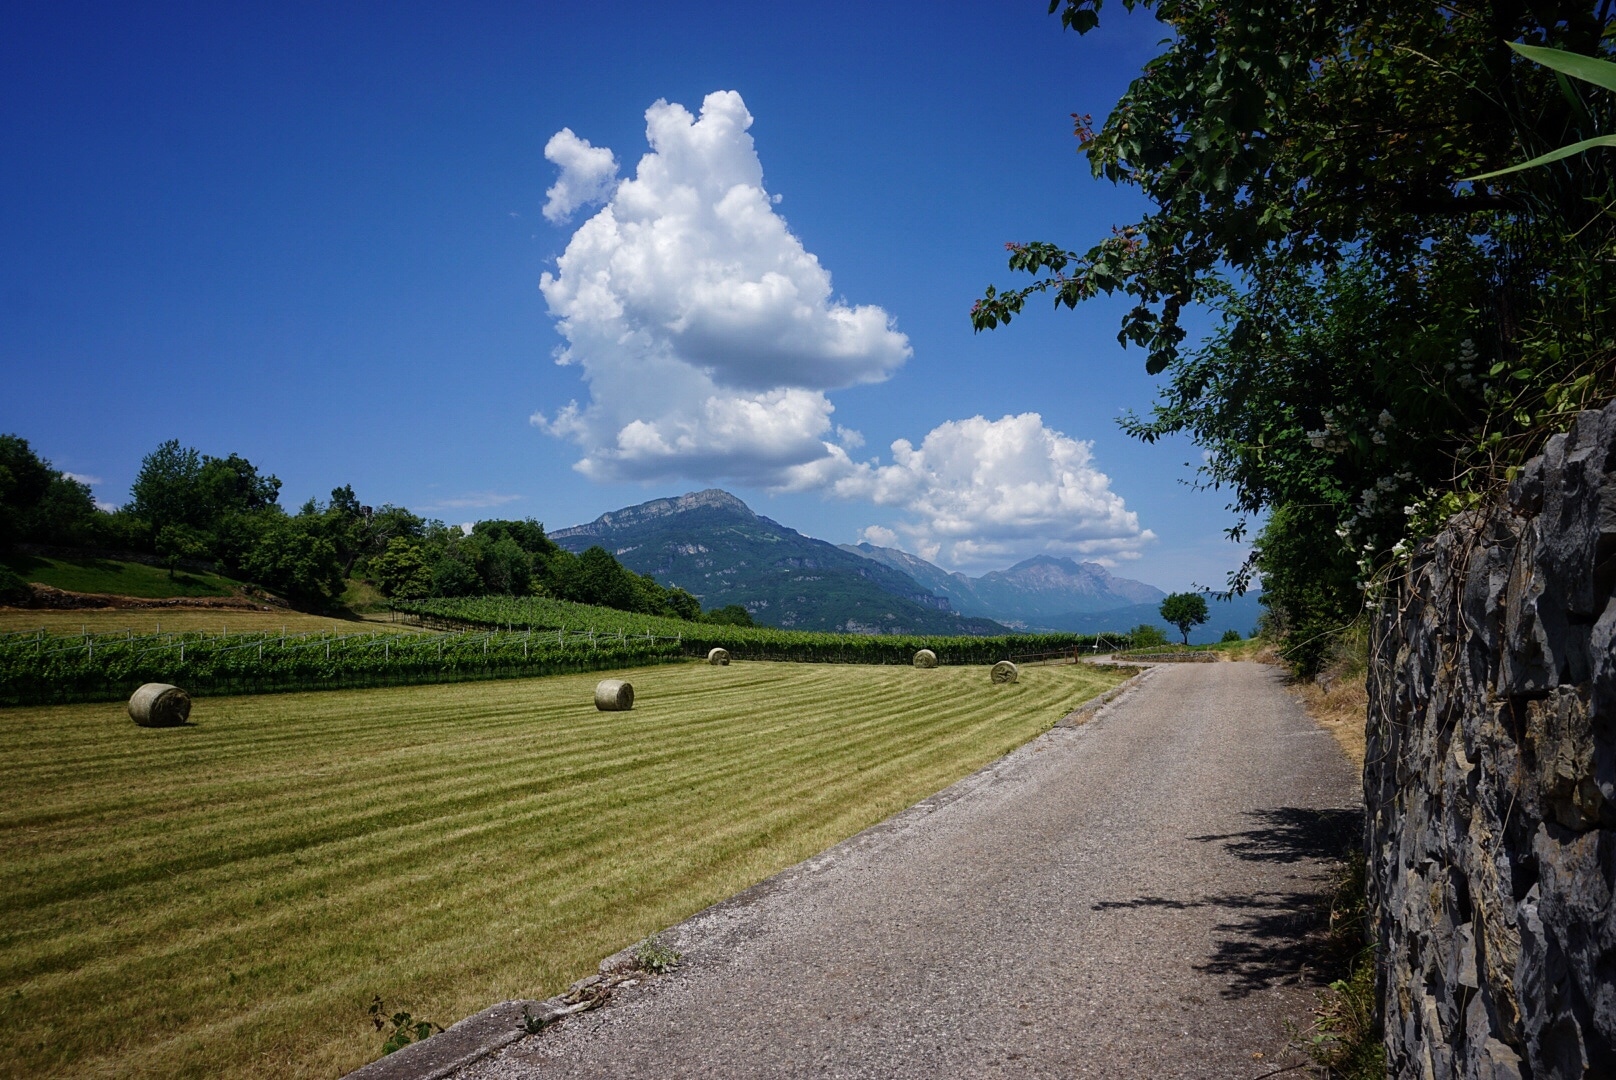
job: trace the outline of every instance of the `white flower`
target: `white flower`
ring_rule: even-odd
[[[1371,440],[1375,445],[1387,445],[1387,440],[1383,431],[1376,431],[1372,433]]]
[[[1392,414],[1386,409],[1382,409],[1379,414],[1377,421],[1378,425],[1383,429],[1389,429],[1394,426],[1395,420]]]

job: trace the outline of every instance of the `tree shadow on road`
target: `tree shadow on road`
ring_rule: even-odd
[[[1100,901],[1092,905],[1095,911],[1146,907],[1180,910],[1210,907],[1227,914],[1215,925],[1215,945],[1211,956],[1194,968],[1226,980],[1220,996],[1236,999],[1281,985],[1323,985],[1339,975],[1328,949],[1330,883],[1325,873],[1359,842],[1363,819],[1362,810],[1287,807],[1250,812],[1257,824],[1251,829],[1235,833],[1196,836],[1189,838],[1203,843],[1221,843],[1225,851],[1242,861],[1289,864],[1315,863],[1320,872],[1317,881],[1284,891],[1255,890],[1248,894],[1211,895],[1194,901],[1151,896],[1125,901]]]
[[[1357,846],[1362,835],[1364,817],[1362,809],[1282,807],[1248,812],[1260,825],[1242,832],[1193,836],[1188,838],[1200,842],[1222,842],[1226,850],[1237,858],[1249,861],[1291,863],[1308,860],[1332,860],[1341,858],[1345,852]]]

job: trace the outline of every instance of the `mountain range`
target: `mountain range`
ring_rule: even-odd
[[[839,546],[807,536],[760,515],[727,491],[713,489],[657,500],[603,514],[593,522],[549,534],[558,545],[576,552],[598,545],[613,553],[625,567],[694,594],[707,609],[740,603],[759,623],[788,628],[874,633],[996,634],[1011,628],[1097,632],[1127,629],[1142,622],[1161,623],[1157,607],[1166,594],[1152,585],[1115,575],[1101,564],[1043,555],[974,578],[944,569],[905,551],[865,543]],[[1228,627],[1249,633],[1259,612],[1254,596],[1211,604],[1213,619],[1191,638],[1212,641]]]
[[[735,496],[716,488],[672,498],[655,500],[602,515],[592,523],[550,533],[553,542],[576,553],[596,544],[613,553],[625,567],[692,593],[709,609],[734,604],[744,606],[759,623],[785,628],[872,633],[1000,634],[1007,629],[993,620],[961,616],[945,597],[936,596],[905,573],[802,534],[754,512]]]
[[[1011,623],[1049,625],[1069,614],[1108,611],[1130,606],[1159,604],[1166,594],[1154,586],[1114,575],[1099,564],[1043,555],[1033,557],[1002,571],[993,571],[976,578],[945,570],[905,551],[862,543],[858,545],[842,545],[842,549],[902,571],[936,594],[948,598],[956,610],[966,614],[980,615]]]

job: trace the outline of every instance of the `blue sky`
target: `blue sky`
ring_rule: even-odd
[[[1116,416],[1153,399],[1141,353],[1115,343],[1119,303],[1030,315],[992,334],[973,335],[966,314],[986,283],[1006,283],[1003,243],[1044,237],[1082,246],[1143,212],[1133,192],[1090,179],[1069,114],[1103,116],[1163,36],[1153,19],[1116,13],[1086,39],[1062,31],[1042,0],[985,4],[683,4],[6,5],[0,29],[0,423],[114,503],[124,499],[141,456],[169,437],[218,455],[237,451],[281,478],[289,505],[349,482],[366,503],[394,502],[449,521],[530,515],[558,528],[652,497],[723,485],[780,522],[839,543],[870,535],[976,573],[1043,550],[1108,560],[1120,573],[1169,588],[1216,583],[1243,553],[1224,539],[1223,497],[1186,488],[1192,445],[1139,445],[1116,429]],[[572,208],[546,194],[564,173],[599,197]],[[658,101],[663,145],[645,176],[648,112]]]

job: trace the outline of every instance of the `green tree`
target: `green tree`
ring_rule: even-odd
[[[0,435],[0,550],[8,547],[22,539],[29,521],[50,489],[55,473],[48,463],[38,457],[25,439],[12,435]]]
[[[200,524],[209,525],[230,514],[251,513],[276,505],[282,481],[272,475],[264,475],[248,460],[232,452],[227,458],[202,457],[195,475],[195,492],[197,520]],[[193,459],[196,451],[189,451]]]
[[[1254,516],[1271,513],[1251,560],[1229,583],[1238,592],[1260,571],[1267,600],[1291,635],[1353,616],[1362,582],[1395,555],[1407,537],[1498,486],[1511,467],[1575,410],[1616,393],[1616,264],[1605,256],[1616,240],[1616,154],[1590,153],[1473,183],[1464,180],[1611,130],[1612,95],[1516,57],[1516,40],[1594,57],[1610,55],[1611,5],[1487,1],[1433,6],[1408,0],[1289,0],[1267,5],[1230,5],[1219,0],[1123,0],[1126,8],[1149,7],[1168,28],[1168,39],[1097,130],[1081,117],[1076,133],[1095,175],[1139,188],[1152,210],[1084,251],[1046,242],[1011,245],[1010,268],[1035,276],[1026,287],[987,291],[971,314],[979,331],[1011,321],[1036,294],[1068,308],[1102,293],[1131,298],[1118,339],[1145,348],[1148,372],[1167,375],[1161,399],[1148,418],[1126,417],[1125,427],[1146,441],[1188,433],[1209,452],[1203,482],[1232,492],[1236,538]],[[1084,34],[1097,25],[1102,0],[1053,0],[1064,24]],[[1217,330],[1203,343],[1188,341],[1180,316],[1198,304],[1217,314]],[[1278,567],[1293,546],[1278,522],[1302,523],[1315,546],[1298,566]]]
[[[700,618],[701,610],[699,601],[693,596],[681,588],[672,588],[667,591],[667,606],[674,617],[689,621],[695,621]]]
[[[533,558],[512,537],[505,535],[481,545],[475,563],[486,594],[525,595],[530,592]]]
[[[640,609],[640,591],[634,576],[624,569],[609,552],[598,546],[593,546],[580,554],[565,570],[565,575],[557,584],[561,598],[583,603],[615,608],[620,610],[635,611]]]
[[[1129,633],[1129,647],[1133,649],[1158,647],[1166,644],[1167,640],[1166,636],[1162,629],[1152,624],[1142,623],[1133,628]]]
[[[433,586],[433,573],[421,541],[398,535],[391,540],[383,552],[369,561],[369,578],[385,597],[400,599],[419,599],[431,595]]]
[[[1187,645],[1190,630],[1209,621],[1209,611],[1205,597],[1199,593],[1187,592],[1170,594],[1160,605],[1159,612],[1164,620],[1178,628],[1183,636],[1183,643]]]
[[[43,496],[24,517],[23,534],[33,542],[71,547],[96,545],[106,538],[105,519],[110,517],[97,508],[89,485],[52,469],[53,476]]]
[[[209,554],[209,547],[206,537],[194,528],[183,524],[171,523],[163,527],[157,534],[154,544],[155,552],[165,560],[170,580],[174,579],[177,566],[180,562],[206,559]]]
[[[68,546],[94,544],[104,537],[103,519],[108,517],[97,509],[89,485],[65,475],[35,453],[26,440],[14,435],[0,435],[0,551],[19,541]]]
[[[454,597],[479,595],[483,590],[483,584],[474,566],[458,551],[448,551],[443,554],[432,567],[432,594],[436,596]]]
[[[145,522],[154,541],[166,526],[203,524],[210,515],[200,485],[202,466],[201,456],[195,449],[183,447],[177,439],[170,439],[146,455],[131,489],[131,511]]]
[[[345,587],[341,564],[335,547],[324,532],[317,514],[303,513],[291,517],[276,511],[269,515],[266,525],[244,563],[244,570],[251,580],[299,607],[317,609],[325,607]]]
[[[721,625],[727,625],[749,627],[755,625],[752,615],[745,607],[737,604],[731,604],[703,613],[700,618],[702,622]]]

